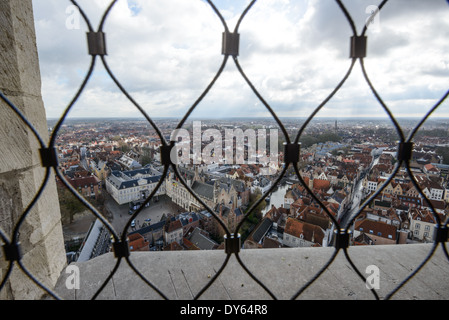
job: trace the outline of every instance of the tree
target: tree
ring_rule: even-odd
[[[142,166],[144,166],[150,163],[151,163],[151,157],[146,155],[142,155],[140,158],[140,162]]]
[[[436,151],[438,155],[443,157],[443,164],[449,164],[449,147],[438,147],[437,146]]]
[[[124,153],[125,153],[131,150],[131,149],[128,145],[128,144],[123,141],[119,141],[118,146],[119,144],[119,150],[123,152]]]
[[[68,223],[72,223],[75,214],[82,212],[86,210],[86,208],[82,202],[75,197],[65,186],[58,186],[57,191],[58,189],[59,200],[61,213],[62,217],[62,221],[66,221]]]
[[[265,200],[262,200],[253,210],[249,217],[251,219],[255,218],[257,219],[250,222],[253,222],[258,223],[258,221],[262,219],[262,211],[266,206]],[[262,192],[258,189],[257,188],[255,192],[250,194],[250,203],[248,207],[248,211],[262,196]]]

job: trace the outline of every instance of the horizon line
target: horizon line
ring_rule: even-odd
[[[257,116],[217,117],[206,117],[193,116],[189,119],[217,120],[232,119],[269,119],[276,120],[271,116]],[[391,118],[388,116],[348,116],[344,117],[326,116],[317,116],[312,119],[336,119],[334,120],[343,119],[386,119],[390,120]],[[75,120],[98,119],[111,119],[116,120],[139,119],[146,120],[145,116],[137,117],[139,116],[121,117],[69,117],[64,120]],[[422,116],[395,116],[394,119],[422,119]],[[182,116],[178,117],[174,116],[157,116],[150,119],[182,119]],[[279,119],[308,119],[308,117],[304,117],[278,116]],[[47,117],[46,120],[60,120],[60,118],[54,117]],[[438,119],[449,119],[449,116],[445,117],[438,117]],[[437,120],[430,118],[426,120]]]

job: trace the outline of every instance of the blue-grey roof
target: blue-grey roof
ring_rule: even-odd
[[[165,225],[166,221],[164,220],[159,222],[158,222],[142,228],[135,231],[129,233],[128,235],[136,234],[137,233],[142,235],[162,229]]]
[[[144,169],[139,169],[127,171],[112,171],[110,176],[108,177],[108,181],[115,186],[119,190],[128,188],[138,186],[138,181],[144,179],[142,180],[146,180],[146,184],[158,183],[161,178],[161,174],[151,168],[142,168]],[[146,176],[140,176],[142,175],[148,175]]]
[[[205,235],[203,230],[199,229],[200,228],[195,228],[191,234],[189,236],[189,241],[196,245],[199,249],[204,250],[211,250],[218,246],[218,244],[214,241]]]
[[[187,212],[189,213],[184,213],[180,214],[176,217],[181,223],[183,227],[185,227],[184,226],[199,220],[199,216],[194,212]]]
[[[211,185],[206,184],[198,181],[195,181],[191,187],[194,192],[198,195],[213,200],[214,196],[214,187]]]
[[[243,215],[243,213],[240,208],[241,207],[238,207],[234,209],[234,212],[236,215],[237,216]]]
[[[257,226],[257,227],[254,231],[252,237],[255,242],[259,243],[270,229],[273,224],[273,223],[270,219],[266,218]]]

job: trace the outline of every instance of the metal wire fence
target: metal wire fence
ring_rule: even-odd
[[[351,233],[350,226],[361,213],[383,190],[392,181],[401,167],[405,169],[416,189],[430,208],[436,223],[433,246],[423,261],[401,282],[384,299],[389,299],[409,281],[430,259],[440,244],[449,261],[449,257],[445,243],[448,238],[448,220],[442,221],[426,195],[420,187],[410,167],[413,147],[413,139],[416,133],[433,112],[438,108],[449,95],[449,91],[433,106],[410,133],[407,137],[388,107],[371,82],[365,69],[364,60],[366,55],[367,35],[367,25],[359,35],[356,26],[350,14],[340,0],[335,0],[351,28],[353,34],[350,40],[350,53],[351,63],[348,70],[335,88],[315,109],[298,131],[294,140],[290,139],[286,129],[270,105],[259,92],[245,73],[239,62],[239,26],[256,1],[251,1],[241,15],[233,31],[231,31],[221,13],[211,0],[206,0],[224,27],[222,49],[223,60],[216,74],[179,123],[177,129],[181,128],[192,113],[214,85],[231,58],[242,77],[255,95],[266,108],[277,123],[285,138],[284,167],[269,190],[254,203],[234,230],[230,230],[227,226],[217,215],[191,188],[180,173],[178,166],[173,163],[170,157],[170,152],[175,145],[173,141],[166,141],[161,131],[152,119],[120,83],[111,70],[107,62],[104,27],[107,17],[118,0],[113,0],[104,12],[97,30],[93,28],[89,18],[75,0],[71,0],[72,5],[77,6],[88,27],[88,52],[91,57],[91,63],[82,83],[54,128],[47,144],[33,126],[12,102],[0,91],[0,97],[31,131],[39,142],[42,165],[46,171],[44,179],[37,193],[21,215],[10,237],[0,228],[0,235],[3,245],[4,256],[9,265],[0,282],[0,291],[3,290],[15,264],[34,282],[54,299],[60,299],[56,293],[41,283],[22,263],[22,255],[18,239],[22,223],[38,200],[48,182],[52,169],[62,182],[101,222],[113,237],[113,249],[116,259],[116,264],[107,278],[92,297],[94,300],[101,293],[124,260],[145,283],[159,294],[164,299],[168,298],[131,263],[126,230],[145,205],[141,206],[130,218],[122,231],[115,230],[100,212],[80,195],[65,178],[58,168],[58,160],[55,145],[57,135],[69,112],[81,95],[94,71],[97,61],[102,63],[110,77],[124,95],[140,112],[154,129],[161,140],[161,162],[164,166],[163,174],[156,187],[144,202],[148,204],[162,184],[170,169],[175,173],[180,182],[192,195],[217,221],[225,231],[225,259],[222,265],[204,288],[197,293],[194,299],[198,299],[216,280],[225,268],[233,253],[242,267],[274,300],[276,296],[248,269],[240,258],[239,253],[241,246],[239,231],[245,221],[252,212],[276,187],[284,177],[288,168],[292,166],[297,177],[309,194],[331,219],[335,227],[334,253],[315,275],[290,298],[296,299],[330,266],[339,252],[343,251],[345,257],[362,281],[367,281],[352,261],[348,251]],[[309,187],[300,174],[298,166],[301,150],[299,141],[306,127],[315,116],[336,94],[350,76],[358,61],[364,77],[378,103],[387,114],[398,134],[400,140],[398,144],[398,160],[392,173],[379,189],[363,202],[356,213],[346,225],[341,225]],[[379,10],[369,18],[373,20],[388,1],[384,0],[379,6]],[[375,299],[380,299],[373,287],[371,291]]]

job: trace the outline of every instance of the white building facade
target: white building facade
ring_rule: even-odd
[[[150,168],[145,168],[129,171],[112,171],[106,180],[106,188],[109,193],[119,205],[139,200],[146,199],[154,190],[162,177],[160,173]],[[154,196],[159,196],[165,194],[165,182],[164,180]]]

